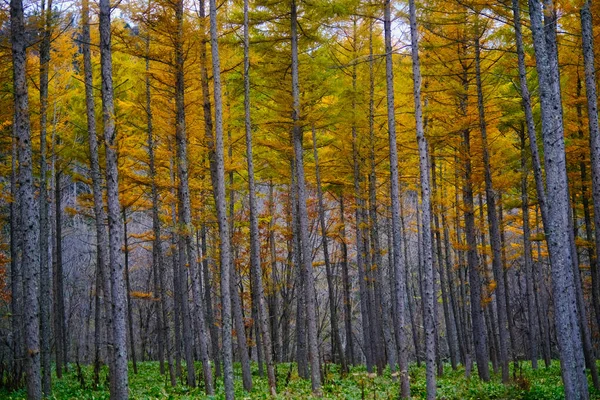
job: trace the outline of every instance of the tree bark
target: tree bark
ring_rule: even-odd
[[[307,200],[303,158],[304,158],[302,142],[302,128],[300,124],[300,95],[299,90],[297,12],[296,0],[291,0],[291,57],[292,99],[293,145],[295,160],[295,169],[298,200],[298,214],[302,260],[302,267],[304,274],[306,309],[308,337],[308,345],[312,390],[315,395],[321,395],[320,358],[318,348],[317,313],[316,295],[309,238],[309,224],[306,200]]]
[[[39,191],[40,211],[40,327],[41,349],[42,384],[43,394],[47,397],[51,395],[51,320],[52,299],[51,294],[51,269],[49,263],[49,223],[48,219],[49,201],[47,190],[47,171],[48,167],[47,152],[47,119],[48,97],[48,76],[50,56],[50,45],[52,29],[52,0],[48,0],[47,9],[45,0],[41,0],[41,12],[43,24],[43,36],[40,45],[40,80],[39,85],[40,107],[40,187]]]
[[[484,169],[487,212],[490,241],[492,252],[492,265],[496,286],[496,303],[499,333],[499,353],[502,372],[502,382],[507,383],[509,379],[507,320],[506,297],[504,283],[504,274],[501,255],[501,245],[500,230],[497,213],[496,202],[496,194],[494,190],[493,185],[487,136],[487,132],[481,74],[480,47],[480,43],[479,32],[476,32],[475,43],[475,66],[479,119],[479,125],[482,141],[482,149]]]
[[[592,16],[590,8],[591,6],[591,0],[586,0],[580,11],[582,35],[582,48],[584,61],[589,135],[590,145],[590,166],[592,178],[592,202],[594,211],[595,245],[595,252],[594,257],[590,257],[590,261],[592,278],[592,294],[595,313],[600,328],[600,277],[597,266],[598,260],[600,260],[600,129],[598,119],[598,108],[596,75]],[[587,221],[590,218],[586,216],[586,227],[590,225]]]
[[[93,76],[90,45],[89,10],[89,0],[83,0],[82,5],[82,46],[86,104],[87,129],[88,133],[88,145],[90,157],[90,173],[92,181],[92,186],[96,236],[96,253],[98,277],[100,284],[96,291],[101,291],[102,295],[101,302],[104,307],[104,313],[109,366],[110,371],[114,368],[113,360],[114,354],[112,350],[113,337],[111,295],[111,285],[110,276],[107,265],[108,250],[108,236],[105,225],[106,217],[104,206],[102,180],[100,169],[99,153],[93,87]],[[61,204],[56,204],[57,210]],[[98,320],[95,325],[100,325]]]
[[[429,151],[428,145],[423,126],[423,114],[421,100],[421,76],[419,55],[418,32],[415,4],[414,0],[409,0],[409,14],[411,37],[411,49],[413,84],[413,94],[415,109],[416,135],[419,152],[420,181],[421,191],[422,213],[423,273],[423,287],[424,323],[426,350],[426,386],[427,398],[432,400],[436,398],[435,351],[436,336],[435,329],[435,309],[436,299],[434,287],[433,249],[431,223],[431,197]]]
[[[313,125],[312,130],[313,151],[315,163],[315,171],[316,179],[319,221],[321,229],[321,234],[323,253],[326,270],[326,277],[328,289],[331,326],[331,334],[333,343],[332,350],[339,358],[342,368],[342,373],[346,374],[348,371],[345,357],[341,342],[341,337],[339,331],[335,292],[332,269],[330,260],[327,233],[327,229],[325,221],[325,214],[322,189],[318,154],[316,140],[316,130]]]
[[[159,309],[157,309],[157,320],[159,340],[159,359],[161,366],[161,373],[164,374],[164,359],[166,354],[167,361],[171,386],[176,386],[176,379],[172,356],[171,347],[170,330],[168,310],[164,258],[162,244],[162,233],[160,219],[160,201],[156,179],[155,148],[152,107],[151,100],[150,65],[149,57],[150,37],[147,33],[146,42],[146,54],[145,65],[146,77],[145,81],[146,89],[147,142],[149,162],[148,166],[151,185],[152,217],[153,242],[152,249],[154,272],[158,274],[155,297],[159,297]]]
[[[126,298],[124,276],[124,264],[122,248],[123,240],[123,228],[120,217],[119,187],[118,178],[117,145],[115,123],[114,97],[112,73],[111,28],[110,12],[111,12],[110,0],[99,0],[100,17],[99,21],[102,86],[102,104],[106,165],[106,177],[108,212],[109,238],[109,260],[111,267],[111,302],[113,317],[113,337],[114,367],[110,375],[112,381],[111,388],[111,397],[118,399],[128,399],[127,347],[126,342]]]
[[[402,237],[400,233],[400,206],[398,160],[395,116],[394,83],[391,34],[391,0],[384,0],[384,28],[386,71],[386,88],[389,146],[390,171],[391,189],[390,196],[391,200],[394,262],[396,270],[396,288],[395,299],[397,307],[399,336],[399,362],[401,386],[400,391],[401,398],[410,398],[410,389],[408,373],[408,358],[406,346],[404,309],[405,303],[404,296],[401,290],[405,287],[404,274],[406,266],[402,254]]]
[[[346,340],[346,347],[345,352],[346,358],[350,363],[351,365],[355,365],[356,361],[354,353],[354,337],[352,327],[352,308],[350,292],[351,288],[348,270],[348,252],[346,240],[344,197],[343,193],[340,193],[340,224],[341,222],[340,238],[342,250],[342,263],[341,267],[342,271],[342,286],[344,309],[344,321]]]
[[[555,319],[566,399],[585,399],[589,398],[582,348],[582,343],[574,284],[574,279],[572,265],[573,257],[571,253],[569,233],[569,198],[565,154],[563,121],[560,89],[558,78],[558,63],[556,54],[550,55],[557,50],[548,46],[542,20],[542,8],[539,0],[529,0],[529,8],[540,91],[540,97],[542,117],[542,130],[548,196],[554,200],[547,204],[547,221],[546,228],[552,271],[552,276],[555,310]],[[553,6],[552,1],[546,0],[547,6]]]
[[[131,290],[129,264],[129,251],[128,242],[127,219],[127,207],[122,207],[123,230],[124,242],[123,244],[125,272],[127,307],[127,328],[128,328],[131,357],[134,374],[138,374],[137,367],[137,359],[135,349],[135,342],[133,322],[133,314],[131,296]]]
[[[39,265],[40,260],[39,225],[33,178],[31,131],[29,115],[29,101],[26,70],[26,55],[27,42],[24,24],[24,14],[22,0],[10,0],[12,58],[13,64],[14,129],[16,139],[19,170],[18,176],[21,223],[22,246],[21,267],[23,279],[23,308],[25,356],[27,392],[28,399],[41,399],[42,391],[39,336],[40,331],[39,320]]]
[[[218,43],[217,20],[217,11],[216,0],[210,0],[210,31],[214,89],[215,129],[214,139],[211,132],[207,132],[207,139],[210,155],[213,190],[217,212],[218,225],[219,229],[221,274],[222,339],[224,366],[224,381],[226,400],[234,399],[232,338],[230,282],[231,252],[229,225],[227,219],[225,191],[224,164],[223,139],[223,115],[221,82],[220,61]]]

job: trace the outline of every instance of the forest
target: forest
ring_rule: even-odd
[[[0,0],[0,399],[322,398],[341,399],[600,399],[600,132],[595,52],[600,49],[600,4],[591,0],[79,0]]]

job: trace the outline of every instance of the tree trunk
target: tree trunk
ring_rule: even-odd
[[[405,339],[404,296],[401,290],[405,287],[404,274],[406,266],[402,254],[402,237],[400,231],[400,207],[398,162],[395,115],[394,85],[391,32],[391,0],[384,0],[384,25],[386,72],[386,85],[387,105],[389,149],[391,189],[390,196],[391,200],[394,262],[396,270],[396,288],[395,299],[397,307],[399,336],[399,363],[401,384],[400,392],[401,398],[410,398],[410,392],[408,369],[408,358]]]
[[[588,120],[590,147],[590,166],[592,178],[592,202],[594,210],[595,246],[595,253],[593,257],[590,257],[590,262],[592,278],[592,295],[595,312],[599,328],[600,326],[600,277],[597,266],[600,256],[600,129],[598,119],[598,113],[595,58],[592,16],[590,8],[591,6],[591,0],[586,0],[580,11],[581,17],[582,39],[582,46],[584,62]],[[589,211],[587,211],[586,218],[586,226],[591,225],[588,223],[589,215]],[[583,210],[588,210],[587,205]]]
[[[423,285],[424,324],[426,349],[426,386],[427,398],[433,400],[436,396],[435,355],[435,344],[436,340],[435,325],[435,313],[436,297],[434,289],[433,247],[431,225],[431,197],[429,151],[428,145],[424,130],[421,97],[421,76],[419,55],[417,18],[414,0],[409,0],[409,14],[411,37],[411,48],[413,83],[413,93],[415,109],[416,135],[419,153],[420,178],[422,209],[423,276],[424,280]]]
[[[108,234],[105,226],[106,214],[104,207],[102,180],[100,169],[99,153],[96,122],[92,64],[90,46],[89,9],[89,0],[83,0],[82,5],[82,47],[85,88],[88,143],[90,158],[90,172],[92,183],[96,236],[96,253],[98,277],[100,285],[97,289],[97,296],[102,293],[101,303],[104,307],[104,322],[106,329],[106,336],[108,355],[109,369],[113,371],[114,365],[113,360],[114,356],[112,343],[113,339],[111,295],[111,285],[110,276],[107,265],[108,250]],[[58,208],[61,204],[56,204],[58,217]],[[60,190],[57,181],[57,190]],[[95,325],[100,325],[98,320]],[[100,310],[96,314],[101,315]]]
[[[23,306],[24,301],[23,290],[23,282],[22,267],[20,258],[22,242],[20,217],[20,203],[18,200],[19,190],[17,186],[18,176],[17,157],[17,131],[16,124],[13,123],[11,159],[11,191],[10,214],[10,250],[11,262],[10,266],[11,292],[11,330],[13,338],[12,344],[13,356],[13,383],[19,382],[22,374],[25,347],[24,340],[24,329]]]
[[[203,105],[203,113],[205,129],[205,135],[208,141],[213,135],[213,128],[212,113],[207,65],[207,53],[206,46],[207,42],[206,35],[206,25],[205,0],[200,0],[199,7],[199,15],[202,25],[202,38],[200,46],[200,78],[202,91]],[[209,283],[208,261],[206,257],[206,228],[203,224],[203,258],[204,256],[203,266],[205,278],[205,293],[207,304],[207,318],[210,328],[213,352],[213,360],[215,364],[215,376],[221,376],[221,365],[219,352],[218,331],[216,324],[214,322],[214,316],[210,291],[211,286]]]
[[[450,261],[443,259],[450,256],[448,250],[445,254],[442,249],[441,229],[439,217],[438,213],[443,213],[443,211],[434,209],[433,214],[436,248],[440,280],[440,286],[442,294],[442,302],[448,347],[452,369],[456,371],[459,357],[458,350],[458,343],[455,329],[455,325],[453,309],[449,303],[453,293],[448,294],[449,290],[449,282],[447,283],[447,276],[445,267]],[[432,189],[434,197],[437,203],[437,208],[439,208],[441,203],[441,193],[437,186],[436,177],[436,159],[433,153],[431,159]],[[448,273],[448,277],[452,276]]]
[[[40,334],[39,317],[39,269],[40,263],[39,225],[33,177],[31,130],[29,115],[29,102],[26,71],[26,55],[27,42],[24,24],[24,14],[22,0],[10,0],[12,58],[13,64],[14,130],[17,143],[17,149],[19,165],[19,172],[18,176],[21,223],[22,247],[21,268],[23,279],[23,306],[25,357],[27,389],[28,399],[40,399],[42,395],[39,332]]]
[[[309,239],[309,222],[308,218],[306,188],[304,169],[302,138],[302,128],[300,124],[300,94],[299,90],[297,12],[296,1],[291,0],[291,55],[292,97],[293,101],[292,112],[293,131],[292,132],[295,161],[295,169],[298,203],[298,217],[302,259],[302,269],[304,273],[305,297],[308,338],[308,352],[309,356],[312,390],[315,395],[321,395],[320,358],[318,348],[317,313],[316,295],[312,264],[311,249]]]
[[[527,293],[528,329],[530,357],[533,369],[537,369],[538,351],[538,321],[536,305],[535,306],[534,281],[535,281],[533,269],[532,253],[530,236],[529,215],[529,205],[527,175],[528,169],[526,158],[526,142],[524,129],[521,132],[521,171],[522,175],[521,182],[521,193],[523,229],[523,245],[524,251],[523,258],[526,280]]]
[[[504,283],[504,274],[501,256],[501,245],[500,230],[497,213],[496,202],[496,195],[493,186],[488,143],[487,138],[487,124],[485,118],[485,113],[483,93],[481,78],[480,45],[479,36],[475,36],[475,67],[479,117],[479,126],[482,139],[482,147],[484,170],[488,222],[491,248],[492,248],[492,265],[496,286],[496,301],[499,337],[499,353],[502,372],[502,382],[507,383],[509,378],[507,320],[506,297]],[[479,35],[478,31],[475,35]]]
[[[51,297],[51,271],[48,258],[49,248],[49,224],[48,220],[49,200],[47,190],[47,171],[48,167],[47,152],[47,119],[48,97],[48,75],[50,56],[50,44],[52,29],[52,0],[48,0],[47,9],[45,0],[41,0],[41,14],[43,18],[43,36],[40,45],[40,80],[39,85],[40,107],[40,187],[39,191],[40,211],[40,325],[41,351],[42,383],[43,394],[47,397],[52,393],[51,383],[51,310],[52,306]]]
[[[346,347],[345,352],[346,358],[350,363],[351,365],[355,365],[356,361],[354,353],[354,340],[352,326],[352,308],[350,292],[351,289],[348,271],[348,252],[346,240],[344,197],[343,193],[340,193],[340,224],[341,222],[340,238],[342,250],[342,286],[344,309],[344,321],[346,340]]]
[[[63,260],[62,253],[62,194],[61,181],[62,173],[58,167],[55,172],[55,202],[56,206],[55,219],[55,240],[56,252],[53,276],[54,302],[54,329],[56,353],[56,373],[58,378],[62,379],[63,367],[65,370],[67,366],[66,357],[66,331],[65,322]]]
[[[269,184],[268,206],[269,214],[272,216],[269,225],[269,246],[271,270],[271,278],[268,303],[269,303],[269,315],[272,343],[272,362],[282,362],[281,353],[279,322],[279,302],[277,284],[278,286],[277,257],[275,237],[275,211],[274,188],[272,181]]]
[[[323,253],[325,263],[327,284],[328,288],[331,326],[331,334],[333,343],[332,352],[338,356],[342,367],[342,373],[345,374],[348,372],[345,355],[342,348],[341,339],[338,326],[338,321],[335,292],[334,286],[332,269],[330,261],[328,244],[327,231],[325,220],[325,214],[322,189],[318,154],[316,140],[316,130],[313,125],[312,129],[313,151],[315,163],[315,168],[317,192],[319,221],[321,229],[321,234]],[[378,268],[381,266],[378,263]]]
[[[362,196],[362,177],[360,169],[360,152],[358,138],[357,124],[353,122],[352,127],[353,169],[353,174],[355,205],[356,248],[356,261],[358,274],[363,342],[363,351],[365,356],[367,371],[371,374],[373,367],[374,359],[370,325],[371,323],[368,312],[368,303],[365,276],[365,254],[363,250],[363,241],[362,212],[361,207],[363,203]],[[353,93],[356,93],[357,74],[356,73],[356,64],[354,64],[352,70],[352,81]],[[353,20],[353,37],[356,42],[357,39],[357,26],[356,19]],[[356,100],[353,95],[352,102],[352,111],[354,116],[356,113]]]
[[[566,399],[589,399],[587,380],[585,375],[581,336],[575,291],[569,233],[569,201],[564,142],[564,135],[560,89],[558,78],[558,63],[556,54],[550,55],[557,50],[547,45],[542,18],[542,9],[539,0],[529,0],[529,7],[539,83],[542,118],[542,129],[546,170],[546,179],[548,184],[548,196],[554,200],[548,204],[546,229],[551,262],[555,310],[555,319]],[[547,6],[553,6],[552,1],[546,0]]]
[[[225,191],[223,137],[223,115],[219,50],[218,45],[217,18],[217,11],[216,0],[210,0],[210,30],[214,88],[215,128],[214,138],[211,132],[206,132],[211,164],[211,173],[213,185],[213,192],[216,206],[220,240],[221,290],[222,340],[224,364],[224,381],[226,400],[234,399],[233,374],[233,365],[232,338],[230,282],[231,252],[229,225],[227,219]]]
[[[153,121],[153,115],[151,105],[151,89],[149,68],[150,64],[149,58],[150,34],[146,38],[146,105],[147,127],[147,140],[149,163],[148,165],[151,184],[152,218],[153,242],[152,250],[154,271],[158,274],[155,297],[159,298],[159,310],[157,307],[157,319],[159,343],[159,359],[161,366],[161,373],[164,374],[164,356],[166,355],[171,386],[176,386],[176,378],[172,358],[169,320],[164,260],[162,244],[160,216],[160,201],[156,179],[155,152]]]
[[[376,315],[380,316],[382,325],[383,337],[385,341],[385,350],[387,354],[390,370],[393,374],[396,369],[397,349],[394,336],[393,321],[393,317],[390,305],[390,299],[389,286],[385,280],[384,275],[379,238],[379,224],[377,212],[377,184],[375,154],[375,134],[374,117],[375,113],[374,94],[375,87],[374,68],[373,45],[373,24],[372,21],[369,25],[369,134],[370,141],[369,152],[370,169],[369,178],[369,218],[371,223],[370,236],[372,248],[372,253],[373,263],[375,270],[375,279]]]
[[[266,363],[269,387],[271,396],[276,396],[276,375],[272,352],[271,333],[269,325],[269,317],[265,298],[260,255],[260,238],[257,207],[253,157],[251,113],[250,108],[250,76],[249,31],[248,0],[244,0],[244,101],[245,123],[246,154],[248,170],[248,187],[249,195],[251,268],[253,301],[256,305],[256,312],[258,319],[257,337],[262,345],[262,353]],[[276,261],[272,260],[273,273],[276,273]],[[276,244],[271,236],[271,247]],[[270,192],[271,198],[270,206],[272,203],[272,192]]]
[[[471,313],[473,340],[477,365],[478,376],[484,381],[490,381],[487,343],[484,317],[482,308],[481,277],[479,270],[479,262],[477,252],[472,182],[472,168],[470,154],[470,130],[466,128],[463,132],[463,154],[465,155],[463,197],[464,208],[465,232],[467,244],[467,258],[470,292]]]
[[[111,267],[111,303],[113,315],[113,337],[114,367],[110,375],[112,381],[111,388],[111,397],[118,399],[128,399],[128,385],[126,331],[126,298],[124,276],[124,264],[122,248],[123,240],[123,228],[120,217],[119,187],[118,178],[117,145],[115,124],[114,99],[112,73],[111,22],[110,16],[111,8],[109,0],[99,0],[100,17],[99,21],[102,86],[102,104],[106,161],[106,177],[108,212],[109,238],[109,260]]]
[[[127,211],[126,206],[122,208],[124,243],[124,253],[125,277],[127,296],[127,321],[129,337],[131,355],[134,374],[137,374],[137,359],[135,349],[135,342],[133,322],[133,314],[131,296],[131,289],[129,269],[129,251],[128,242],[127,219]]]

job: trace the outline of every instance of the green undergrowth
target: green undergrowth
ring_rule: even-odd
[[[462,368],[454,371],[446,364],[443,377],[437,377],[438,399],[490,400],[494,399],[519,400],[558,400],[564,398],[558,361],[547,368],[541,367],[534,372],[527,362],[511,368],[511,383],[503,386],[499,374],[492,374],[491,382],[481,382],[474,370],[470,379],[466,379]],[[355,367],[345,376],[341,376],[339,366],[327,365],[324,370],[323,399],[398,399],[399,383],[387,369],[381,377],[374,374],[368,374],[364,367]],[[190,388],[181,382],[175,387],[171,387],[167,377],[160,375],[158,362],[138,362],[138,374],[134,374],[130,365],[130,393],[132,399],[198,399],[211,398],[204,395],[203,381],[197,388]],[[61,381],[53,377],[53,399],[109,399],[106,369],[102,371],[99,387],[93,387],[93,367],[84,365],[79,373],[73,364]],[[277,365],[278,385],[278,399],[312,399],[310,380],[299,379],[294,365],[285,363]],[[254,389],[249,393],[243,390],[239,365],[235,367],[235,385],[236,399],[269,399],[267,380],[259,376],[257,364],[252,365]],[[411,387],[412,399],[426,399],[425,367],[412,365],[409,371]],[[0,390],[0,399],[26,399],[26,392],[22,390],[10,393]],[[217,380],[216,395],[211,399],[224,399],[222,380]],[[600,392],[591,388],[591,399],[600,399]],[[197,370],[201,371],[199,364]]]

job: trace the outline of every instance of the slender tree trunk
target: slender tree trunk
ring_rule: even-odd
[[[393,319],[391,308],[389,288],[384,279],[384,275],[379,238],[379,224],[377,212],[377,184],[375,154],[375,125],[374,116],[375,112],[374,97],[375,84],[374,71],[373,40],[373,22],[369,23],[369,135],[370,139],[369,154],[370,167],[369,178],[369,218],[371,223],[370,236],[372,248],[372,252],[373,264],[375,268],[375,281],[376,315],[380,316],[382,325],[383,337],[385,341],[385,350],[387,354],[390,370],[393,374],[396,371],[397,349],[394,336]]]
[[[416,135],[419,151],[420,180],[422,209],[423,272],[424,277],[423,288],[424,321],[426,352],[426,383],[427,399],[436,399],[435,352],[435,344],[436,338],[435,327],[436,323],[434,310],[436,302],[434,287],[433,249],[431,223],[431,197],[429,151],[428,145],[424,130],[421,97],[421,76],[419,54],[417,18],[414,0],[409,0],[409,14],[411,37],[411,47],[413,82],[413,93],[415,109]]]
[[[133,322],[133,314],[131,296],[131,289],[129,267],[129,251],[128,242],[127,219],[127,211],[126,206],[122,208],[124,243],[124,253],[125,277],[127,296],[127,321],[129,337],[131,355],[134,374],[138,374],[137,367],[137,359],[135,349],[135,342]]]
[[[499,353],[502,372],[502,382],[507,383],[509,378],[507,323],[507,316],[506,299],[504,283],[504,272],[502,267],[500,230],[497,213],[496,202],[496,194],[493,186],[488,143],[487,138],[487,124],[485,118],[485,114],[483,93],[481,76],[480,45],[479,36],[475,37],[475,63],[479,117],[479,126],[482,139],[482,149],[484,169],[488,224],[489,228],[490,242],[492,249],[492,264],[496,285],[496,301],[499,337]],[[477,31],[476,35],[480,35]]]
[[[365,276],[365,254],[363,250],[363,241],[362,212],[361,207],[363,203],[362,196],[362,177],[360,169],[360,155],[357,126],[353,121],[352,128],[353,168],[353,174],[355,205],[356,245],[356,261],[358,272],[360,303],[361,316],[363,340],[363,350],[365,357],[367,370],[370,374],[373,368],[374,358],[370,324],[371,324],[368,312],[368,303]],[[353,93],[356,93],[357,76],[356,71],[356,63],[352,68],[352,81]],[[357,23],[355,18],[353,21],[353,36],[355,43],[357,40]],[[356,114],[356,100],[353,95],[352,102],[352,110],[354,117]]]
[[[401,386],[400,392],[401,398],[410,398],[410,392],[408,369],[408,355],[407,355],[404,311],[405,305],[404,294],[400,291],[405,287],[405,261],[402,256],[402,237],[400,231],[400,209],[399,180],[395,112],[393,67],[391,33],[391,0],[384,0],[384,25],[386,72],[386,87],[389,145],[390,172],[391,186],[390,199],[391,197],[393,242],[394,263],[396,270],[396,288],[395,299],[397,306],[399,337],[399,362]]]
[[[209,267],[209,257],[207,247],[207,233],[206,224],[201,224],[201,239],[202,261],[203,273],[204,295],[207,311],[207,325],[208,323],[211,339],[212,353],[213,362],[215,365],[215,377],[221,377],[221,361],[219,343],[218,327],[215,321],[215,316],[213,310],[213,306],[211,278]]]
[[[327,229],[325,221],[325,211],[324,209],[319,162],[316,139],[316,130],[313,125],[312,129],[313,151],[315,163],[315,168],[317,192],[319,221],[321,229],[321,234],[323,253],[325,263],[327,284],[328,288],[331,326],[331,332],[333,344],[332,352],[339,358],[342,368],[342,374],[348,373],[346,360],[342,346],[338,325],[338,321],[335,292],[333,279],[332,269],[330,261],[327,233]],[[380,268],[380,264],[378,264],[377,268]]]
[[[276,396],[276,377],[272,351],[271,334],[269,326],[269,317],[264,292],[260,254],[260,241],[256,195],[252,140],[252,126],[250,110],[250,73],[248,0],[244,0],[244,101],[245,123],[246,154],[248,170],[248,186],[249,194],[251,269],[253,301],[256,305],[256,312],[258,319],[257,337],[262,345],[262,350],[266,363],[269,386],[271,395]],[[276,271],[276,261],[272,259],[272,269]],[[275,245],[273,236],[271,238],[271,248]],[[272,257],[274,257],[274,248],[272,248]],[[271,191],[271,203],[273,201]],[[269,214],[274,217],[273,213]]]
[[[594,257],[590,257],[590,261],[592,278],[592,295],[595,313],[600,328],[600,277],[597,266],[600,256],[600,129],[598,119],[598,108],[596,75],[593,28],[591,9],[591,0],[586,0],[580,11],[581,18],[582,38],[582,47],[584,60],[586,93],[590,148],[590,165],[592,180],[592,202],[594,210],[595,246],[595,252]],[[590,225],[587,221],[589,218],[589,210],[586,215],[586,226]],[[589,207],[584,207],[585,211]]]
[[[42,379],[42,387],[44,396],[49,397],[52,391],[51,384],[51,311],[52,305],[51,298],[51,271],[48,258],[49,248],[49,223],[48,218],[49,202],[47,190],[47,171],[48,167],[47,152],[47,119],[48,97],[48,75],[50,56],[50,44],[52,29],[52,0],[48,0],[47,9],[45,0],[41,0],[41,13],[43,20],[43,36],[40,45],[40,80],[39,85],[40,107],[40,187],[39,192],[40,212],[40,321],[41,355]]]
[[[528,325],[529,347],[530,357],[533,369],[537,369],[538,351],[538,320],[535,302],[534,285],[535,278],[534,277],[532,255],[529,220],[529,205],[527,176],[528,169],[526,157],[526,142],[524,129],[521,132],[521,167],[522,171],[521,186],[522,217],[523,225],[523,243],[524,251],[523,258],[526,280],[527,294]]]
[[[311,250],[309,242],[309,224],[307,206],[306,185],[305,181],[302,140],[302,128],[300,124],[300,94],[299,90],[297,12],[296,1],[291,0],[291,46],[292,54],[291,67],[293,108],[292,106],[293,138],[293,145],[295,160],[295,169],[298,200],[298,214],[302,260],[302,267],[304,274],[307,325],[308,335],[308,345],[312,390],[315,395],[321,395],[320,358],[318,348],[317,313],[316,295],[312,264]]]
[[[275,237],[275,210],[274,187],[271,181],[269,184],[268,206],[269,214],[272,216],[269,224],[269,244],[271,271],[271,276],[269,300],[269,317],[272,342],[272,362],[281,362],[280,333],[278,321],[279,313],[279,301],[277,293],[278,278],[277,269],[277,257]]]
[[[206,133],[210,155],[213,190],[217,212],[220,242],[221,284],[221,290],[222,340],[224,364],[224,381],[226,400],[234,399],[233,374],[233,359],[231,331],[232,327],[231,320],[231,297],[230,285],[231,251],[229,227],[227,219],[225,191],[223,137],[223,114],[221,84],[220,63],[218,43],[216,0],[210,0],[210,31],[214,89],[215,129],[214,138],[211,131]]]
[[[200,0],[199,7],[199,15],[202,26],[202,38],[200,46],[200,78],[202,91],[203,105],[203,113],[205,129],[205,137],[209,142],[213,136],[213,126],[207,63],[207,53],[206,46],[207,42],[206,35],[206,25],[205,0]],[[205,260],[203,264],[205,279],[205,294],[207,302],[207,317],[210,328],[213,352],[213,358],[216,366],[215,371],[216,376],[221,376],[221,365],[219,352],[218,335],[218,330],[214,320],[214,316],[212,304],[212,297],[210,294],[210,286],[208,278],[208,261],[206,258],[206,228],[203,224],[203,255]]]
[[[58,167],[55,172],[55,202],[56,206],[55,221],[55,237],[56,254],[53,275],[54,303],[54,329],[56,353],[56,369],[57,377],[61,380],[63,369],[67,369],[66,354],[67,350],[66,345],[66,337],[64,297],[64,283],[62,247],[62,194],[61,181],[62,173]]]
[[[434,210],[433,217],[435,233],[436,249],[440,280],[440,286],[442,294],[442,302],[448,347],[452,369],[456,371],[459,358],[458,344],[455,326],[453,309],[449,303],[452,303],[449,297],[453,297],[452,293],[448,294],[450,285],[447,281],[447,274],[449,278],[451,275],[447,273],[445,267],[449,262],[445,257],[449,257],[449,251],[444,253],[442,249],[441,229],[439,215],[444,211],[438,210]],[[437,208],[439,208],[441,203],[441,193],[437,186],[436,177],[436,160],[435,155],[431,155],[431,161],[432,187],[433,195],[437,203]]]
[[[21,223],[22,247],[21,267],[23,279],[23,312],[24,324],[27,394],[28,399],[40,399],[42,395],[42,390],[39,335],[40,331],[39,320],[39,265],[40,260],[39,225],[33,177],[31,130],[29,115],[29,101],[26,71],[26,55],[27,42],[24,24],[24,14],[22,0],[10,0],[12,58],[13,64],[14,130],[17,143],[17,150],[19,165],[19,172],[18,176]]]
[[[95,111],[95,103],[93,89],[93,76],[90,46],[89,11],[89,0],[83,0],[82,5],[82,43],[84,78],[85,82],[87,127],[88,133],[88,143],[90,158],[90,173],[92,180],[92,185],[96,234],[96,251],[98,278],[101,284],[97,288],[97,296],[102,293],[101,303],[104,307],[104,321],[106,328],[106,337],[108,354],[109,370],[113,370],[114,366],[113,361],[114,356],[112,345],[113,341],[111,295],[111,283],[107,265],[108,249],[108,236],[105,225],[106,215],[104,207],[102,180],[100,169],[99,153]],[[56,204],[58,216],[59,204]],[[101,315],[99,309],[96,315]],[[100,325],[98,320],[95,325]]]
[[[342,286],[344,310],[344,321],[346,340],[346,347],[345,351],[346,357],[350,364],[355,365],[356,361],[354,353],[354,340],[352,326],[352,308],[350,292],[351,288],[348,270],[348,252],[346,240],[344,198],[343,193],[340,193],[340,219],[341,225],[340,238],[342,250],[342,263],[341,267],[342,271]]]
[[[193,227],[191,223],[191,204],[188,177],[187,137],[185,115],[185,98],[183,32],[183,0],[179,0],[174,4],[175,9],[177,28],[175,36],[175,101],[176,115],[175,119],[176,127],[176,153],[178,180],[179,220],[180,227],[178,244],[179,250],[179,290],[182,325],[182,334],[187,374],[187,384],[192,387],[196,387],[195,369],[193,351],[193,339],[189,308],[188,281],[188,261],[190,271],[196,270],[196,255],[192,248],[193,244],[192,235]],[[201,312],[195,316],[200,317]]]
[[[299,230],[298,189],[297,190],[295,167],[294,161],[292,159],[290,168],[291,174],[291,184],[290,194],[291,198],[292,248],[292,260],[296,271],[295,276],[297,290],[296,315],[296,359],[298,366],[298,375],[304,379],[308,379],[309,375],[306,322],[306,290],[304,269],[302,267],[302,261],[301,242]]]
[[[110,0],[99,0],[100,17],[99,21],[102,85],[102,103],[106,165],[106,177],[108,212],[109,238],[109,260],[111,268],[111,302],[113,317],[113,337],[114,367],[110,375],[112,382],[111,397],[122,400],[128,398],[127,346],[126,341],[126,298],[124,276],[124,264],[122,248],[123,240],[123,228],[120,217],[119,186],[118,181],[117,142],[116,138],[112,68]]]
[[[240,282],[241,279],[240,274],[235,265],[237,257],[237,250],[235,250],[232,259],[232,264],[230,270],[231,276],[230,280],[231,284],[232,306],[234,324],[238,350],[242,373],[242,380],[244,389],[249,393],[252,389],[252,377],[250,367],[250,360],[246,335],[243,312],[243,305],[238,287],[244,290]],[[234,181],[233,170],[229,170],[229,218],[231,242],[234,242],[235,228],[235,190],[233,189]],[[227,128],[228,142],[228,153],[229,163],[232,163],[233,155],[231,136],[231,130]],[[228,111],[230,111],[229,101],[226,93]],[[237,249],[233,243],[233,249]]]
[[[150,36],[146,37],[146,78],[145,82],[146,86],[147,141],[149,162],[149,172],[151,183],[152,217],[153,241],[153,263],[155,274],[158,273],[155,297],[159,297],[159,309],[157,309],[157,320],[159,339],[159,359],[161,366],[161,374],[164,374],[164,359],[166,354],[167,361],[171,386],[176,386],[176,378],[172,358],[168,310],[164,258],[163,254],[160,215],[160,201],[156,179],[155,153],[155,149],[152,106],[151,101],[150,64],[149,58]]]
[[[472,168],[470,156],[470,130],[466,128],[463,132],[463,152],[465,156],[463,196],[465,228],[465,232],[468,250],[467,251],[467,258],[470,292],[471,314],[472,322],[473,340],[477,364],[478,376],[484,381],[489,381],[490,379],[488,360],[487,339],[486,340],[484,314],[482,308],[481,277],[477,252],[472,182]]]
[[[548,204],[546,229],[552,269],[552,277],[555,308],[555,319],[566,399],[588,399],[589,395],[584,368],[584,359],[572,265],[573,257],[571,253],[569,233],[569,201],[564,142],[564,135],[560,89],[558,78],[558,61],[553,46],[548,46],[542,20],[542,9],[539,0],[529,0],[529,8],[540,91],[542,118],[542,129],[546,170],[546,179],[548,184],[548,196],[554,200]],[[552,1],[546,0],[545,5],[552,7]]]
[[[17,184],[18,180],[17,153],[17,127],[13,120],[12,136],[11,167],[11,191],[10,214],[10,244],[11,268],[10,272],[11,286],[11,330],[13,338],[12,344],[13,366],[12,374],[14,383],[19,382],[22,374],[25,347],[24,342],[24,329],[23,306],[24,301],[23,290],[23,282],[22,267],[20,258],[21,254],[22,238],[21,239],[20,207],[19,194]]]

